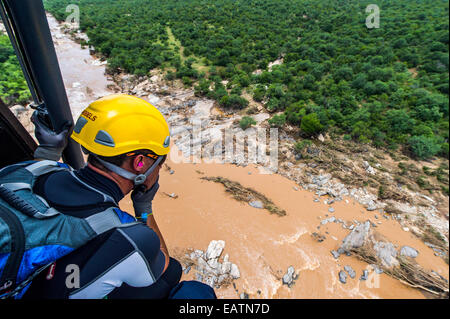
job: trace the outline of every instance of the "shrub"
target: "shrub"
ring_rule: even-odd
[[[185,76],[183,76],[182,79],[183,84],[186,86],[191,86],[192,82],[192,81],[189,77]]]
[[[415,157],[422,160],[427,159],[437,154],[441,149],[440,145],[436,144],[435,139],[421,135],[422,136],[414,136],[409,139],[408,142],[410,150]]]
[[[256,123],[256,122],[253,118],[248,116],[245,116],[240,120],[239,125],[243,131],[244,130],[245,130],[253,125],[257,124]]]
[[[449,157],[449,143],[442,143],[440,147],[440,150],[439,155],[440,155],[448,159]]]
[[[230,95],[226,95],[221,98],[219,102],[220,104],[221,105],[225,107],[235,108],[239,108],[240,109],[245,108],[248,104],[249,103],[246,99],[236,95],[232,94]]]
[[[378,198],[381,199],[386,199],[386,192],[383,186],[381,185],[380,184],[378,191]]]
[[[401,171],[400,170],[400,175],[405,175],[407,172],[407,168],[405,164],[406,163],[401,162],[399,164],[398,162],[398,167],[399,167]]]
[[[210,91],[209,89],[210,83],[210,81],[206,79],[202,79],[196,87],[195,85],[195,96],[203,96],[207,95]]]
[[[430,192],[432,191],[432,187],[430,183],[423,177],[425,176],[419,176],[416,178],[416,182],[418,186],[422,189],[429,190]]]
[[[174,72],[170,71],[169,70],[165,76],[165,79],[170,81],[175,79],[176,75]]]
[[[274,115],[270,120],[269,118],[268,122],[272,127],[276,127],[281,128],[286,122],[286,115],[284,114],[280,114],[278,115]]]
[[[253,92],[253,99],[258,102],[261,102],[264,98],[266,94],[266,90],[265,90],[264,86],[260,85],[258,85]]]
[[[316,134],[320,132],[321,131],[323,127],[318,118],[317,114],[315,113],[311,113],[307,115],[306,115],[302,118],[300,127],[302,131],[311,136]]]
[[[311,141],[306,139],[307,140],[300,141],[295,143],[294,145],[294,149],[296,153],[300,153],[307,147],[311,145],[312,145],[312,143]]]

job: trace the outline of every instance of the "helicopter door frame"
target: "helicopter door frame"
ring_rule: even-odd
[[[15,163],[28,160],[33,160],[33,156],[34,152],[37,147],[37,143],[35,141],[7,106],[6,106],[0,98],[0,145],[1,149],[0,162],[0,168]]]

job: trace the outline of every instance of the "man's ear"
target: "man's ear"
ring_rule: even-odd
[[[142,155],[136,155],[132,161],[132,166],[134,170],[138,172],[142,172],[144,169],[144,156]]]

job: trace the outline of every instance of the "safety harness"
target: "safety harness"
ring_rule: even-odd
[[[117,203],[108,195],[84,183],[89,188],[102,194],[105,202],[110,202],[112,207],[85,218],[80,218],[63,214],[48,204],[45,199],[33,192],[34,185],[38,177],[46,174],[64,170],[70,172],[74,177],[73,169],[65,164],[53,161],[46,160],[37,162],[33,161],[24,162],[8,166],[0,170],[0,298],[20,298],[35,276],[41,272],[57,260],[83,245],[97,236],[114,228],[131,226],[138,223],[134,217],[127,214],[127,218],[123,218],[123,212],[116,207]]]

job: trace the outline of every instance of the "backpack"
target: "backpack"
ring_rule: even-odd
[[[0,299],[11,298],[20,299],[26,291],[35,276],[44,270],[58,259],[68,254],[99,235],[114,228],[133,225],[139,223],[133,218],[122,218],[123,212],[116,207],[111,207],[105,210],[85,218],[79,218],[63,214],[48,205],[44,198],[33,193],[33,187],[38,177],[42,175],[63,170],[74,171],[68,165],[53,161],[45,160],[43,161],[27,161],[8,166],[0,170]]]

